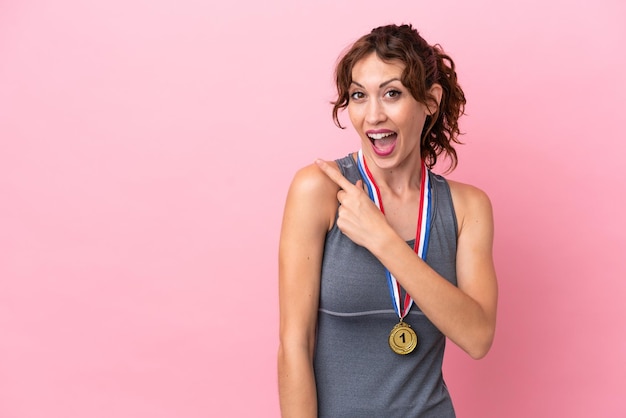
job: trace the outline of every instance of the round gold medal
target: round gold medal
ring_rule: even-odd
[[[409,325],[402,321],[397,324],[394,327],[391,331],[388,340],[390,348],[397,354],[404,355],[411,353],[418,345],[418,339],[416,334]]]

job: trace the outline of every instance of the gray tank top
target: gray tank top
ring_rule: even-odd
[[[388,344],[389,333],[399,319],[393,307],[383,265],[366,249],[355,244],[340,231],[335,224],[326,236],[321,278],[321,290],[314,364],[318,402],[318,416],[335,418],[392,417],[446,418],[455,417],[453,406],[441,370],[445,346],[445,337],[425,316],[415,303],[404,320],[415,330],[419,340],[417,348],[407,356],[393,353]],[[448,184],[443,177],[430,173],[433,212],[428,252],[426,260],[430,267],[456,286],[456,259],[457,223]],[[344,176],[353,183],[362,178],[351,155],[336,161]]]

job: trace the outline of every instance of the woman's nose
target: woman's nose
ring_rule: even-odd
[[[370,100],[368,103],[366,112],[366,122],[369,124],[374,125],[384,121],[385,117],[384,108],[378,100]]]

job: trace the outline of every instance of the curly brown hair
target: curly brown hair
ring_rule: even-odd
[[[343,128],[338,118],[339,111],[347,107],[350,99],[349,90],[352,80],[352,69],[358,61],[375,52],[379,58],[386,62],[399,61],[405,65],[401,81],[417,101],[427,105],[432,104],[435,99],[429,92],[431,86],[435,83],[441,85],[443,92],[440,104],[432,115],[427,117],[421,136],[421,154],[428,167],[432,168],[437,163],[437,157],[444,151],[450,159],[450,171],[456,167],[458,160],[453,144],[462,144],[458,138],[461,133],[459,129],[458,120],[464,113],[466,101],[463,91],[458,83],[454,62],[443,50],[439,44],[429,45],[410,24],[401,26],[391,25],[378,27],[356,41],[341,58],[336,67],[335,76],[337,91],[337,100],[333,102],[333,120],[338,127]]]

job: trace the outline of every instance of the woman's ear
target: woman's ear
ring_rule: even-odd
[[[428,108],[428,113],[431,117],[436,112],[440,105],[443,92],[442,85],[435,83],[430,87],[429,92],[430,96],[434,98],[434,102],[430,102],[427,106]]]

